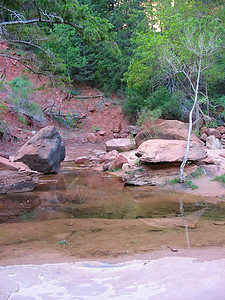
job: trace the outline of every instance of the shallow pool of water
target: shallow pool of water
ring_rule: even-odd
[[[67,255],[72,255],[84,258],[97,255],[109,256],[163,249],[174,246],[191,248],[192,247],[223,247],[225,243],[225,202],[217,199],[211,199],[185,194],[163,191],[154,187],[140,187],[124,186],[122,180],[110,174],[83,169],[77,169],[71,164],[65,164],[58,174],[43,176],[34,192],[10,195],[1,195],[0,200],[0,244],[6,253],[15,254],[18,250],[21,256],[24,248],[29,246],[31,251],[37,251],[42,248],[46,251],[63,251]]]

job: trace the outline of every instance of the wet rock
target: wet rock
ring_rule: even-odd
[[[105,142],[106,147],[106,151],[110,151],[115,150],[122,152],[128,151],[133,149],[134,148],[134,144],[132,140],[130,139],[122,138],[118,139],[120,138],[116,139],[112,139],[108,141]]]
[[[212,136],[207,137],[206,142],[206,146],[208,149],[215,150],[223,149],[223,147],[221,143],[218,138],[217,139],[214,135],[210,135]]]
[[[5,158],[1,157],[0,158],[0,194],[13,193],[21,193],[23,192],[32,191],[35,187],[39,180],[40,175],[38,172],[32,171],[25,165],[22,163],[14,163]]]
[[[178,140],[186,140],[188,135],[188,124],[175,120],[159,120],[159,121],[150,125],[149,124],[149,128],[146,128],[140,132],[139,132],[135,138],[135,142],[137,146],[140,146],[144,141],[152,139],[157,139]],[[198,143],[202,143],[197,137],[194,133],[191,136],[191,141]]]
[[[88,133],[87,138],[87,140],[91,143],[96,143],[97,141],[97,136],[93,133]]]
[[[175,162],[179,161],[180,163],[183,159],[186,151],[186,141],[178,140],[169,140],[156,139],[152,140],[149,140],[142,143],[137,150],[136,155],[138,157],[140,157],[140,162],[158,163],[165,162]],[[205,158],[207,154],[203,146],[198,143],[193,143],[193,141],[190,145],[188,160],[193,161],[199,160]]]
[[[26,143],[18,150],[14,157],[9,158],[13,161],[21,161],[27,165],[28,165],[30,169],[40,172],[45,173],[57,173],[60,166],[61,161],[63,161],[65,157],[65,147],[63,142],[57,129],[53,126],[49,126],[42,129],[37,133]]]

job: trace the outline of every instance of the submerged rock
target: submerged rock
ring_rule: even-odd
[[[63,142],[57,129],[53,126],[49,126],[42,129],[37,133],[25,144],[19,149],[14,157],[11,157],[11,160],[16,161],[20,161],[28,165],[30,169],[40,172],[45,173],[57,173],[60,166],[61,161],[63,161],[65,157],[65,147]]]

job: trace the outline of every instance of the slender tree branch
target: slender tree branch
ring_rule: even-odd
[[[35,7],[36,7],[38,14],[39,18],[39,22],[41,22],[41,13],[39,8],[38,5],[37,5],[35,0],[32,0],[32,2],[33,2]]]
[[[57,16],[54,16],[55,19],[54,20],[52,19],[41,19],[41,21],[38,19],[23,20],[11,21],[1,22],[0,24],[1,28],[2,26],[17,25],[21,24],[23,25],[27,24],[42,23],[59,24],[65,24],[70,26],[73,27],[82,29],[84,27],[82,26],[74,23],[68,22],[66,22],[60,19],[56,20]]]
[[[32,42],[20,40],[15,40],[11,39],[13,40],[9,39],[11,40],[6,40],[0,41],[0,44],[5,43],[15,43],[22,44],[34,47],[40,50],[44,53],[50,57],[50,56],[53,57],[55,56],[49,52],[45,50],[41,47],[36,44],[33,44]]]
[[[39,76],[39,75],[43,75],[48,77],[52,82],[52,76],[41,71],[38,71],[32,68],[28,65],[22,61],[22,60],[12,56],[11,55],[3,54],[0,53],[0,57],[6,57],[17,61],[26,68],[35,74]]]

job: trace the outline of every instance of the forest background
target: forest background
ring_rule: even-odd
[[[197,81],[199,74],[198,100],[195,119],[201,115],[201,119],[215,125],[225,121],[225,16],[225,8],[224,1],[196,0],[154,1],[120,0],[42,0],[0,0],[1,13],[0,18],[1,42],[7,42],[18,54],[17,60],[36,73],[48,76],[54,84],[69,85],[71,93],[76,94],[76,84],[84,83],[91,86],[103,89],[105,93],[116,92],[123,101],[123,109],[130,119],[142,121],[147,117],[175,119],[186,121],[193,104]],[[6,49],[1,51],[0,55],[6,58],[11,56],[10,51]],[[22,77],[20,83],[14,81],[13,85],[24,84],[26,80]],[[201,67],[199,59],[201,55]]]

